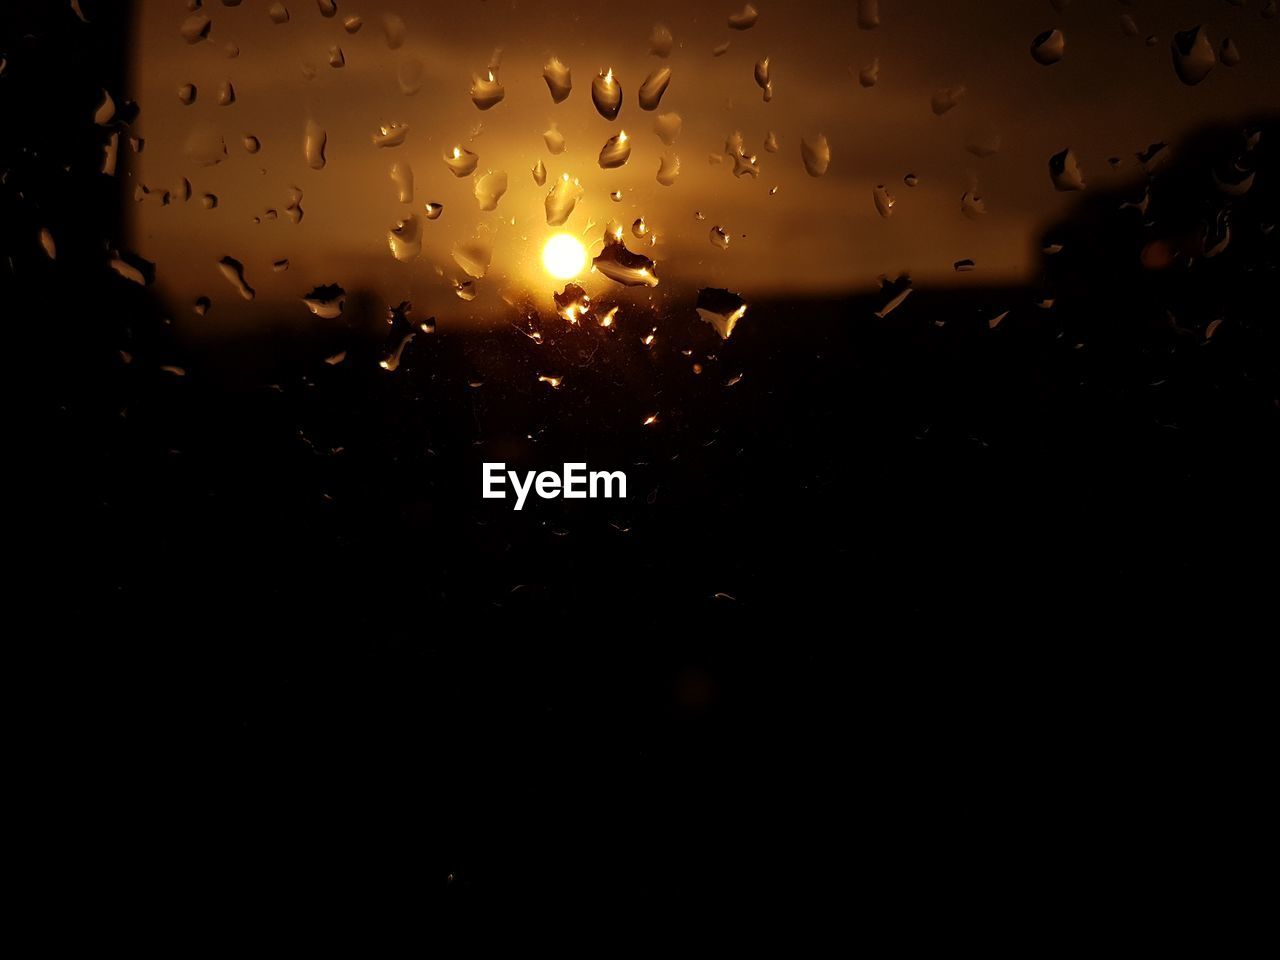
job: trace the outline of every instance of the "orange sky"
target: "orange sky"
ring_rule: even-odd
[[[298,298],[318,283],[370,290],[386,303],[407,299],[450,324],[493,315],[502,292],[529,291],[550,303],[551,280],[541,268],[541,249],[551,235],[542,206],[551,179],[567,172],[580,179],[586,194],[563,229],[596,240],[611,217],[628,226],[641,215],[659,240],[651,248],[627,233],[627,245],[656,259],[661,285],[629,296],[683,304],[700,286],[724,286],[752,296],[868,289],[880,274],[907,271],[923,283],[986,283],[1024,278],[1036,263],[1038,229],[1067,210],[1072,195],[1055,193],[1047,175],[1048,156],[1070,145],[1094,190],[1138,178],[1133,152],[1205,122],[1277,108],[1280,62],[1277,22],[1262,20],[1257,3],[1240,8],[1215,0],[1123,5],[1102,0],[1073,0],[1061,14],[1046,0],[987,0],[970,3],[881,0],[881,27],[860,31],[853,3],[758,2],[759,21],[746,32],[727,28],[734,3],[585,4],[470,0],[451,4],[339,1],[337,18],[322,17],[314,0],[287,0],[289,22],[273,24],[266,3],[204,4],[213,23],[207,41],[188,46],[178,31],[188,12],[182,0],[144,0],[139,7],[132,96],[143,108],[135,128],[147,144],[121,171],[154,191],[131,209],[134,250],[157,263],[157,287],[191,323],[189,303],[204,294],[215,302],[203,324],[249,322],[281,309],[309,316]],[[1245,59],[1233,69],[1219,65],[1200,87],[1181,85],[1170,64],[1170,33],[1203,22],[1215,43],[1232,35]],[[440,271],[456,273],[449,251],[481,230],[495,237],[494,261],[473,302],[460,301]],[[471,180],[452,177],[440,156],[457,144],[479,154],[478,173],[506,171],[510,188],[493,212],[480,211]],[[483,72],[498,48],[506,100],[482,113],[469,98],[472,73]],[[412,211],[422,220],[423,252],[410,263],[396,261],[388,247],[388,229]],[[590,82],[611,67],[626,92],[621,115],[610,124],[590,104]],[[759,179],[733,177],[731,161],[709,164],[735,130],[761,162]],[[1054,26],[1068,37],[1063,62],[1044,68],[1028,54],[1032,37]],[[805,174],[799,140],[820,133],[831,143],[831,170],[819,180]],[[214,167],[196,165],[184,149],[192,133],[224,137],[229,158]],[[656,114],[641,110],[636,95],[646,74],[665,63],[673,78]],[[553,104],[541,71],[552,55],[571,67],[575,89],[564,103]],[[215,267],[224,255],[240,260],[259,295],[252,304],[240,300]],[[621,129],[634,141],[629,164],[608,172],[597,165],[601,146]],[[313,171],[303,157],[303,133],[309,120],[328,131],[327,165]],[[680,138],[668,149],[652,131],[657,113],[675,111],[684,119]],[[414,203],[400,204],[388,172],[396,161],[413,167]],[[968,90],[959,106],[939,118],[929,108],[934,91],[961,84]],[[370,137],[389,121],[411,126],[403,146],[378,149]],[[668,25],[676,46],[666,61],[648,53],[654,23]],[[959,198],[975,182],[989,211],[977,221],[962,217]],[[390,49],[381,22],[386,13],[402,15],[408,33],[402,47]],[[654,175],[667,150],[681,157],[681,176],[667,188]],[[769,56],[775,96],[764,103],[752,66]],[[157,195],[186,176],[194,199],[162,206]],[[871,198],[880,183],[898,200],[890,220],[879,216]],[[552,157],[541,135],[554,121],[567,140],[567,151]],[[1156,45],[1123,35],[1118,16],[1128,10]],[[422,88],[405,96],[397,76],[420,61]],[[305,218],[296,225],[285,216],[292,186],[302,189]],[[857,84],[857,70],[879,57],[879,82],[869,90]],[[965,145],[997,136],[1000,152],[982,160]],[[196,103],[183,107],[176,92],[187,81],[199,87]],[[707,239],[714,224],[732,236],[727,251]],[[548,186],[537,187],[529,170],[541,159],[548,171]],[[957,276],[951,266],[960,257],[976,260],[977,271]],[[229,79],[236,103],[217,105],[218,86]],[[439,221],[422,218],[427,200],[445,204]],[[208,191],[220,197],[217,210],[206,210],[197,200]],[[618,290],[612,282],[592,275],[585,287]],[[353,13],[365,21],[357,35],[342,28]],[[345,67],[328,65],[334,45],[342,48]],[[241,145],[246,134],[262,142],[254,156]],[[762,145],[772,130],[781,148],[772,155]],[[908,171],[921,178],[914,190],[902,184]],[[1105,160],[1113,154],[1127,161],[1117,172]],[[286,258],[288,272],[273,272],[271,262]],[[279,219],[254,224],[271,208]]]

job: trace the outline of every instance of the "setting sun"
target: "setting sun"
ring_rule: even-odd
[[[559,280],[568,280],[577,277],[586,266],[587,256],[585,246],[574,236],[567,233],[560,233],[550,238],[544,247],[542,259],[544,267],[551,276]]]

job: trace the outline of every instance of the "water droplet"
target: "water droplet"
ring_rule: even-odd
[[[879,293],[882,306],[874,313],[877,318],[884,319],[896,310],[913,292],[912,282],[909,276],[904,274],[899,276],[897,280],[891,280],[887,277],[880,277],[881,288]]]
[[[1216,57],[1213,46],[1202,26],[1197,26],[1188,30],[1175,32],[1172,43],[1173,65],[1179,78],[1185,85],[1194,86],[1203,81],[1211,71],[1216,62]]]
[[[388,372],[395,372],[399,366],[404,352],[416,335],[416,331],[411,330],[399,338],[395,346],[379,363],[380,368]],[[473,297],[463,299],[473,299]]]
[[[316,287],[302,297],[302,301],[313,315],[321,319],[336,319],[341,315],[345,306],[346,292],[339,284],[330,284]]]
[[[559,155],[565,150],[566,144],[563,134],[558,129],[554,122],[549,129],[545,131],[543,135],[545,144],[549,152],[553,155]]]
[[[614,230],[606,229],[604,236],[604,249],[593,261],[594,269],[607,278],[625,286],[639,286],[656,287],[659,283],[654,262],[646,256],[627,250],[621,238],[621,227]]]
[[[719,57],[725,54],[731,46],[731,40],[726,40],[712,48],[712,53],[714,57]]]
[[[747,3],[740,12],[732,14],[728,17],[728,25],[730,29],[737,30],[745,30],[749,29],[755,25],[758,19],[759,14],[755,7],[751,4]]]
[[[919,183],[919,179],[917,175],[913,173],[909,173],[904,176],[904,184],[909,187],[912,188],[916,187]]]
[[[558,375],[539,375],[537,376],[538,382],[545,383],[554,390],[560,388],[563,383],[563,377]]]
[[[1049,162],[1050,175],[1055,189],[1059,191],[1077,191],[1085,189],[1085,183],[1076,158],[1073,152],[1068,148],[1052,156]]]
[[[711,228],[709,235],[710,242],[715,246],[722,250],[728,250],[730,243],[730,236],[728,232],[720,226],[716,225]]]
[[[443,204],[436,202],[430,202],[425,205],[425,215],[428,220],[433,221],[438,220],[442,214],[444,209]]]
[[[492,261],[493,251],[493,244],[487,235],[479,235],[471,240],[454,244],[451,255],[455,263],[471,278],[480,279],[486,275]]]
[[[470,95],[474,105],[481,111],[488,110],[500,103],[505,97],[505,89],[498,79],[496,67],[490,67],[485,75],[473,74]]]
[[[699,318],[713,327],[722,340],[727,340],[732,334],[737,324],[747,313],[747,305],[741,296],[725,289],[717,288],[703,288],[699,292],[695,308]]]
[[[211,298],[204,296],[200,296],[194,301],[193,308],[193,312],[199,317],[205,317],[208,313],[212,306]]]
[[[474,301],[477,297],[479,292],[478,287],[475,281],[470,279],[459,279],[454,282],[454,291],[456,296],[461,300],[468,302]]]
[[[623,198],[623,192],[620,190],[615,190],[610,194],[610,198],[615,202],[621,202]]]
[[[392,122],[380,125],[378,132],[374,133],[371,138],[374,145],[380,148],[390,148],[402,145],[406,138],[410,128],[407,123]]]
[[[194,163],[200,166],[214,166],[226,159],[228,155],[226,146],[222,136],[210,128],[200,126],[189,134],[184,144],[184,153]]]
[[[209,193],[207,193],[202,196],[201,202],[204,209],[209,210],[215,209],[218,205],[218,199],[216,195]]]
[[[662,155],[656,177],[657,181],[664,186],[672,186],[680,174],[680,160],[678,155],[668,152]]]
[[[826,173],[830,162],[830,148],[826,137],[820,134],[811,141],[807,138],[802,140],[801,147],[802,159],[806,170],[811,177],[821,177]]]
[[[612,68],[603,73],[596,76],[592,82],[592,97],[593,103],[601,116],[607,120],[612,121],[616,119],[621,108],[623,95],[621,84],[614,78]]]
[[[882,218],[887,219],[891,217],[897,200],[889,193],[885,185],[881,184],[876,186],[873,192],[873,200],[876,210]]]
[[[186,18],[180,28],[180,35],[189,44],[195,44],[207,38],[213,22],[202,12],[197,12]]]
[[[292,223],[297,224],[301,222],[305,214],[302,208],[301,203],[303,196],[303,191],[296,187],[290,188],[290,199],[289,203],[286,207],[286,215]]]
[[[181,86],[178,91],[178,97],[180,102],[184,105],[190,105],[195,102],[197,95],[197,88],[195,84],[191,83],[186,83]]]
[[[261,148],[260,140],[255,136],[249,135],[245,135],[242,142],[245,150],[251,154],[255,154],[259,152]]]
[[[1121,29],[1125,36],[1132,38],[1137,38],[1140,34],[1140,30],[1133,16],[1129,14],[1121,14],[1120,19]]]
[[[866,30],[874,29],[880,26],[879,0],[858,0],[857,20],[859,28]]]
[[[964,97],[967,91],[964,85],[952,88],[944,88],[936,91],[931,99],[931,110],[937,116],[941,116],[953,109]]]
[[[1059,29],[1051,29],[1041,33],[1034,38],[1031,45],[1031,54],[1037,63],[1047,66],[1055,64],[1062,60],[1065,50],[1065,37]]]
[[[357,15],[352,15],[345,18],[343,22],[344,30],[349,34],[355,35],[362,28],[363,24],[362,18]]]
[[[329,48],[329,55],[328,59],[329,65],[333,68],[340,68],[344,67],[346,62],[344,52],[340,46],[334,45]]]
[[[456,178],[461,178],[470,176],[476,168],[479,160],[478,155],[457,145],[452,151],[444,154],[444,161]]]
[[[632,232],[635,237],[639,239],[643,239],[649,233],[647,225],[642,217],[636,219],[632,225]]]
[[[986,214],[985,202],[978,192],[976,184],[962,195],[961,204],[961,210],[964,216],[969,219],[975,219]]]
[[[41,228],[39,235],[39,242],[49,260],[56,260],[57,254],[56,245],[52,235],[47,228]]]
[[[236,96],[234,87],[231,81],[227,80],[220,84],[216,101],[219,106],[228,106],[236,103]]]
[[[238,57],[240,52],[238,45],[233,41],[229,41],[224,47],[224,56],[228,59],[234,59]]]
[[[652,71],[642,84],[639,93],[639,102],[642,109],[648,111],[656,110],[670,83],[672,71],[669,67],[663,66]]]
[[[403,44],[407,36],[407,28],[404,21],[400,16],[393,14],[385,14],[382,19],[383,32],[387,45],[390,49],[399,49]]]
[[[651,32],[649,41],[650,47],[650,55],[666,58],[670,55],[674,42],[671,30],[665,25],[661,23],[655,23]]]
[[[1234,67],[1240,63],[1242,58],[1240,53],[1236,45],[1230,37],[1224,39],[1221,45],[1219,55],[1219,59],[1222,64],[1227,67]]]
[[[243,264],[234,258],[225,256],[217,264],[219,271],[245,301],[252,301],[256,295],[254,289],[248,285],[245,277]]]
[[[955,272],[968,272],[974,270],[976,265],[972,259],[965,258],[953,262],[953,268]]]
[[[291,262],[286,258],[283,258],[273,261],[272,268],[274,272],[280,273],[288,271]]]
[[[102,174],[115,177],[118,160],[119,142],[119,132],[112,132],[103,146],[103,156],[100,168]]]
[[[154,264],[137,257],[126,258],[117,255],[110,260],[109,265],[113,271],[123,278],[141,286],[148,285],[154,273]]]
[[[550,226],[562,226],[572,213],[584,192],[580,183],[576,178],[572,180],[566,172],[554,184],[545,201],[546,222]]]
[[[410,54],[403,57],[397,68],[397,81],[401,93],[406,96],[412,96],[419,92],[425,81],[425,66],[423,61],[418,55]]]
[[[965,147],[966,151],[978,158],[985,159],[995,155],[1000,151],[1002,144],[1002,138],[999,132],[992,127],[981,131],[974,131],[966,138]]]
[[[556,57],[552,57],[544,67],[543,76],[549,90],[554,103],[561,103],[570,95],[572,88],[571,69]]]
[[[279,2],[275,2],[271,6],[268,11],[269,16],[273,23],[278,25],[283,24],[288,22],[290,18],[289,12],[283,3]]]
[[[473,191],[481,211],[491,211],[496,209],[501,198],[508,189],[508,177],[506,173],[501,171],[491,171],[475,179]]]
[[[754,76],[756,84],[763,90],[767,90],[770,86],[770,58],[766,56],[755,64],[754,71]]]
[[[390,177],[396,189],[398,202],[406,204],[413,202],[414,186],[414,177],[411,165],[406,161],[395,161],[390,168]]]
[[[620,167],[626,164],[630,156],[632,148],[630,139],[623,130],[617,135],[610,138],[603,147],[598,158],[599,166],[604,169],[612,169]]]
[[[768,195],[770,197],[774,196],[778,193],[779,187],[778,185],[774,185],[774,186],[770,188]]]
[[[336,0],[317,0],[319,11],[324,18],[331,18],[335,16],[337,12],[337,4]]]
[[[670,112],[657,115],[654,124],[654,131],[661,141],[668,146],[674,145],[682,131],[682,116],[678,113]]]
[[[991,331],[995,329],[1009,316],[1009,311],[1005,311],[988,320],[988,327]]]
[[[859,72],[858,79],[861,86],[865,88],[870,88],[875,86],[878,82],[880,69],[880,62],[878,57],[873,59],[870,63],[863,66]]]
[[[388,233],[388,246],[396,260],[403,262],[408,262],[418,257],[421,253],[422,247],[421,228],[420,223],[416,215],[412,214],[398,222]]]
[[[103,99],[100,105],[96,108],[93,119],[95,124],[102,126],[108,125],[114,117],[116,112],[116,107],[115,102],[108,91],[104,89],[102,92]]]
[[[309,167],[314,170],[320,170],[324,168],[326,163],[325,151],[327,143],[327,132],[313,120],[308,119],[305,130],[303,148],[304,156]]]
[[[553,292],[553,300],[558,314],[572,325],[577,325],[581,317],[586,315],[590,309],[590,298],[582,287],[575,283],[568,283],[562,291],[558,293]]]

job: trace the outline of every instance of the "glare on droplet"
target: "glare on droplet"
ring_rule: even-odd
[[[444,161],[456,178],[461,178],[469,176],[474,172],[478,164],[479,158],[477,154],[459,146],[455,146],[452,150],[444,155]]]
[[[592,100],[599,114],[607,120],[612,121],[616,119],[621,108],[623,94],[621,84],[614,78],[612,68],[598,75],[592,80]]]
[[[398,147],[404,143],[410,128],[407,123],[392,122],[380,125],[379,130],[371,136],[372,141],[375,146],[382,148]]]
[[[888,219],[892,215],[896,200],[888,191],[884,184],[877,185],[873,193],[874,204],[877,211],[882,218]]]
[[[699,317],[713,327],[722,340],[728,340],[738,323],[747,313],[747,305],[741,296],[728,290],[719,288],[705,288],[699,291],[695,309]]]
[[[473,79],[470,95],[474,105],[482,111],[491,109],[505,98],[505,87],[498,81],[495,69],[490,68],[484,76],[473,74]]]
[[[553,293],[553,300],[558,314],[572,325],[577,325],[580,319],[590,311],[590,298],[582,287],[574,283],[570,283],[565,286],[564,290],[558,293]]]
[[[604,237],[604,249],[593,261],[594,269],[607,278],[625,286],[640,286],[655,287],[660,284],[656,272],[656,264],[649,257],[627,250],[621,239],[621,228],[614,231],[606,230]]]
[[[621,132],[608,140],[600,152],[598,160],[600,168],[613,169],[625,165],[631,154],[632,148],[630,140],[625,131]]]
[[[425,205],[425,215],[428,220],[433,221],[438,220],[444,209],[443,204],[436,202],[430,202]]]

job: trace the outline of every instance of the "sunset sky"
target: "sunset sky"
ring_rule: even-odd
[[[1036,268],[1038,230],[1068,210],[1075,195],[1055,192],[1048,174],[1048,157],[1070,146],[1092,191],[1141,180],[1134,152],[1204,124],[1276,109],[1280,84],[1280,20],[1264,19],[1259,2],[1072,0],[1061,13],[1047,0],[987,0],[970,3],[880,0],[880,27],[859,30],[856,3],[759,1],[759,22],[742,32],[727,27],[734,3],[577,4],[562,2],[359,3],[339,0],[336,18],[322,17],[315,0],[287,0],[288,23],[273,23],[267,2],[204,5],[212,24],[207,40],[190,46],[178,32],[189,12],[182,0],[146,0],[139,4],[132,89],[119,94],[138,100],[144,149],[121,170],[153,192],[130,208],[134,250],[157,264],[156,286],[185,321],[198,295],[215,302],[205,324],[239,325],[279,311],[310,317],[298,298],[319,283],[370,290],[388,304],[408,299],[446,323],[467,324],[493,316],[504,293],[529,292],[549,307],[554,282],[542,268],[542,246],[561,229],[597,242],[610,218],[626,226],[626,245],[655,259],[661,285],[625,295],[686,306],[700,286],[726,287],[750,296],[833,293],[871,288],[880,274],[911,273],[920,283],[973,284],[1022,280]],[[1243,58],[1234,68],[1219,64],[1198,87],[1181,84],[1171,64],[1171,34],[1203,23],[1215,48],[1229,35]],[[493,265],[470,303],[453,295],[451,249],[486,229],[494,239]],[[441,158],[457,144],[479,154],[478,174],[503,170],[510,186],[494,212],[480,211],[470,178],[454,178]],[[586,193],[563,228],[548,227],[542,203],[553,180],[566,172],[580,180]],[[611,124],[591,106],[590,81],[608,67],[622,84],[625,105]],[[401,263],[388,250],[388,229],[413,212],[424,232],[421,257]],[[470,99],[472,74],[483,74],[497,49],[505,100],[483,112]],[[761,165],[759,178],[734,178],[732,160],[709,163],[736,130]],[[1028,52],[1034,36],[1056,26],[1066,35],[1065,57],[1053,66],[1040,66]],[[827,136],[833,158],[824,178],[809,177],[801,161],[801,137]],[[673,76],[657,112],[642,111],[636,96],[646,75],[665,64]],[[541,74],[553,55],[572,68],[573,92],[555,105]],[[633,139],[633,155],[621,170],[601,170],[597,154],[622,129]],[[223,136],[229,157],[215,166],[200,166],[186,150],[193,137]],[[224,255],[241,261],[258,298],[243,302],[216,268]],[[326,166],[309,168],[302,139],[309,120],[327,131]],[[414,203],[400,204],[388,171],[396,161],[413,167]],[[379,149],[370,141],[381,125],[394,122],[411,127],[403,146]],[[670,148],[653,133],[656,115],[679,112],[683,131]],[[964,86],[967,95],[942,117],[929,108],[936,90]],[[666,60],[648,53],[655,23],[669,26],[675,46]],[[655,180],[661,155],[668,151],[680,157],[681,173],[669,188]],[[974,221],[961,215],[961,196],[975,184],[988,212]],[[752,67],[767,55],[775,96],[765,104]],[[392,50],[382,23],[385,13],[403,17],[405,42]],[[158,196],[186,176],[193,199],[162,206]],[[897,199],[891,219],[881,218],[872,201],[878,183]],[[554,122],[567,141],[565,153],[553,157],[542,136]],[[293,187],[301,188],[304,220],[294,225],[285,214]],[[879,58],[877,85],[861,87],[857,72]],[[658,238],[653,247],[630,233],[638,216]],[[421,62],[421,88],[406,96],[400,85]],[[732,241],[724,251],[708,240],[712,226],[722,226]],[[179,103],[178,88],[189,81],[199,88],[193,105]],[[623,290],[597,274],[582,281],[588,289]],[[234,84],[234,104],[216,103],[223,81]],[[529,171],[541,159],[549,180],[540,188]],[[965,146],[998,145],[998,153],[980,159]],[[427,201],[444,203],[439,220],[425,220]],[[1133,16],[1140,36],[1126,36],[1119,17]],[[978,269],[958,276],[951,265],[964,257]],[[343,29],[351,14],[364,19],[358,34]],[[333,46],[342,48],[344,67],[329,66]],[[242,144],[247,134],[262,144],[252,156]],[[213,211],[199,203],[205,192],[220,198]],[[779,140],[777,154],[763,149],[770,131]],[[272,262],[288,258],[289,270],[274,273]],[[279,219],[254,224],[272,208]]]

